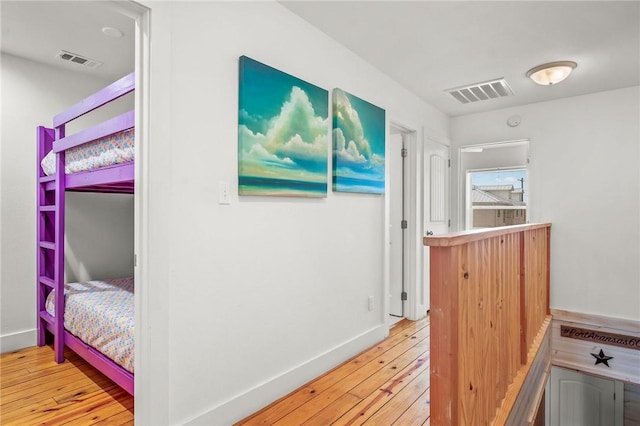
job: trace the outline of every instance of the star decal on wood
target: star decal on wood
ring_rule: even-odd
[[[596,365],[602,363],[608,367],[610,367],[608,363],[608,361],[614,358],[615,357],[607,356],[605,355],[602,349],[601,349],[599,353],[599,354],[590,353],[596,359],[595,364]]]

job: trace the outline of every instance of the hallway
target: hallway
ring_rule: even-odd
[[[275,425],[429,425],[429,359],[429,317],[413,322],[404,319],[392,328],[388,338],[324,375],[310,382],[288,395],[240,422],[235,426]]]

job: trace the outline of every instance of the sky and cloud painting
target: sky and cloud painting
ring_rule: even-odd
[[[333,89],[333,191],[379,194],[384,194],[385,184],[385,111],[382,109],[340,89]]]
[[[327,197],[328,143],[328,91],[242,55],[239,62],[239,195],[301,196],[306,197]]]

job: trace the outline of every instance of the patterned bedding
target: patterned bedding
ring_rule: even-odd
[[[64,328],[130,372],[134,373],[134,281],[132,277],[126,278],[65,284],[65,321]],[[46,302],[46,311],[53,316],[55,303],[54,296],[55,290],[48,295]]]
[[[66,151],[65,160],[65,173],[67,174],[94,169],[107,166],[130,162],[134,160],[134,147],[135,133],[134,129],[128,129],[105,137],[70,149]],[[52,150],[45,157],[42,161],[41,165],[46,175],[51,175],[55,173],[56,167],[56,157]]]

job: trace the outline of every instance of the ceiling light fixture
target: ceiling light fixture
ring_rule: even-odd
[[[103,34],[104,34],[109,37],[114,38],[121,38],[124,34],[123,32],[115,28],[111,27],[103,27],[102,30]]]
[[[571,61],[558,61],[540,65],[531,69],[525,74],[536,83],[542,85],[552,85],[560,82],[567,78],[572,71],[576,68],[577,64]]]

